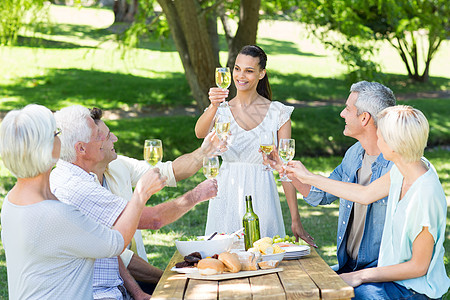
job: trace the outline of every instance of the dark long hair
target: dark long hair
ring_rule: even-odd
[[[246,45],[240,50],[239,54],[241,54],[259,58],[259,65],[262,70],[267,68],[266,67],[267,60],[267,56],[265,53],[259,46],[253,45]],[[272,100],[272,93],[269,82],[267,71],[265,75],[258,83],[257,88],[257,90],[258,94],[270,100]]]

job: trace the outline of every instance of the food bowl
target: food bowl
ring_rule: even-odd
[[[199,252],[203,258],[212,256],[215,254],[219,254],[226,251],[229,251],[231,247],[234,240],[234,236],[224,235],[217,235],[211,240],[205,240],[210,236],[204,237],[199,238],[204,240],[192,241],[181,241],[177,240],[175,241],[176,247],[182,256],[186,256],[193,252]]]
[[[284,251],[285,252],[272,254],[262,255],[262,261],[267,261],[271,260],[282,261],[284,257],[286,252]]]

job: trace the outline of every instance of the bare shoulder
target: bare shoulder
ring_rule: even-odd
[[[257,100],[258,101],[255,101],[256,104],[261,105],[270,106],[270,105],[273,101],[270,100],[262,96],[259,96]]]

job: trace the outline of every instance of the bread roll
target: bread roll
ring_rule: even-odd
[[[197,267],[199,271],[200,275],[213,275],[222,274],[224,271],[225,266],[224,265],[220,260],[212,258],[206,258],[199,261]]]
[[[238,256],[234,253],[224,252],[219,255],[218,259],[223,262],[223,263],[228,271],[232,273],[236,273],[240,271],[241,269],[241,264],[240,264]]]

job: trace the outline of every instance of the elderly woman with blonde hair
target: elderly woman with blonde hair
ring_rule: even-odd
[[[437,174],[431,163],[422,156],[428,139],[429,127],[428,121],[420,111],[409,106],[393,106],[385,109],[378,114],[378,146],[385,158],[394,162],[394,166],[388,173],[366,186],[336,181],[311,173],[298,161],[290,163],[286,170],[294,185],[300,181],[314,186],[345,199],[363,204],[369,204],[388,195],[386,219],[381,242],[378,267],[340,274],[342,279],[355,288],[355,299],[420,299],[439,298],[448,291],[450,284],[443,261],[447,206],[445,195]]]
[[[6,255],[9,299],[92,299],[93,264],[96,258],[118,256],[131,240],[144,205],[151,194],[163,187],[164,183],[157,171],[147,172],[138,188],[141,196],[128,206],[112,229],[101,225],[83,214],[74,207],[61,202],[50,192],[49,179],[50,171],[59,157],[61,145],[54,117],[50,110],[40,105],[29,105],[22,109],[9,112],[5,117],[0,128],[0,154],[4,164],[18,180],[4,200],[1,217],[2,231],[1,235]]]

